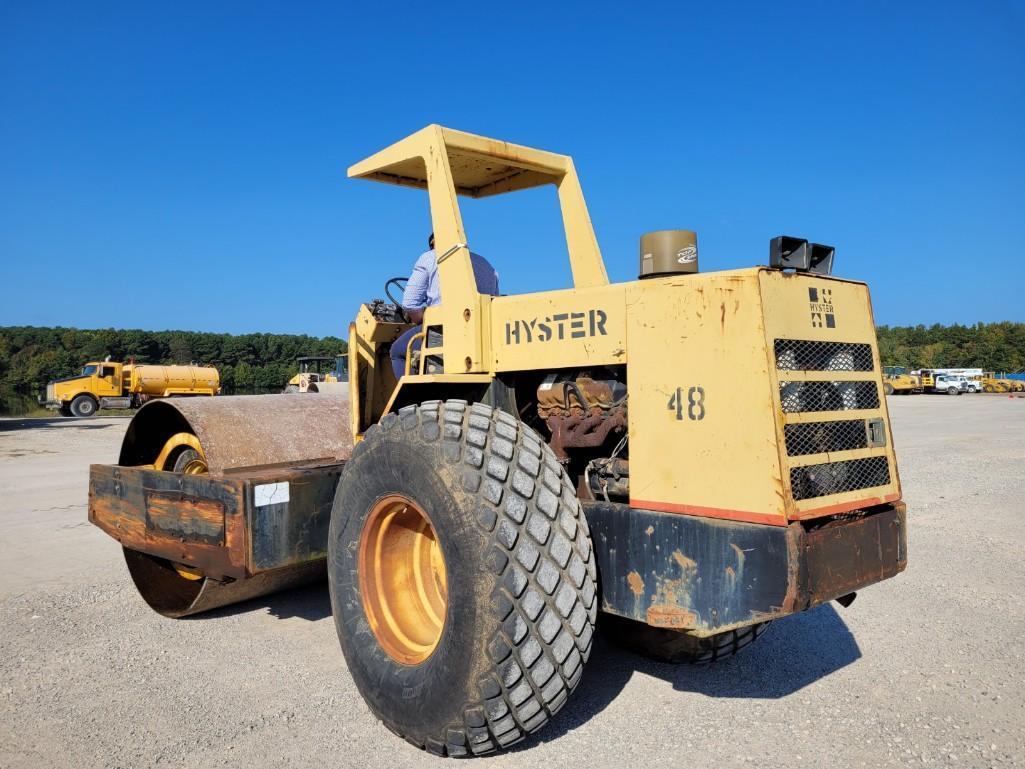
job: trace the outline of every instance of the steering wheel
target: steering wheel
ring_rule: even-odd
[[[385,293],[388,298],[396,307],[399,313],[407,322],[410,320],[402,305],[402,294],[404,294],[408,278],[404,277],[393,277],[386,281],[384,289]],[[397,299],[392,293],[393,287],[401,295]]]

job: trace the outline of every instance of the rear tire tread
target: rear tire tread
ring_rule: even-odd
[[[398,732],[381,713],[377,714],[389,729],[423,750],[441,756],[481,755],[510,746],[544,725],[558,712],[576,687],[591,650],[597,610],[596,567],[586,519],[570,481],[548,444],[532,429],[507,413],[483,404],[450,399],[407,406],[370,427],[352,455],[354,461],[377,431],[406,433],[413,442],[442,443],[442,455],[450,465],[460,464],[462,489],[476,496],[476,525],[489,542],[485,564],[498,579],[489,604],[499,624],[487,647],[495,669],[477,683],[478,699],[464,703],[462,723],[449,723],[440,733],[422,741]]]
[[[642,623],[617,617],[608,616],[603,620],[613,639],[619,644],[643,656],[667,663],[710,664],[734,656],[752,643],[765,632],[771,622],[760,623],[700,638],[677,631],[647,626]]]

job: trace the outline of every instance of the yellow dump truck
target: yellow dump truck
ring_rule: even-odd
[[[213,367],[185,365],[148,365],[103,361],[86,363],[80,374],[49,382],[41,402],[49,408],[57,409],[64,416],[92,416],[101,408],[129,409],[139,407],[150,399],[174,396],[216,395],[220,389],[219,372]]]

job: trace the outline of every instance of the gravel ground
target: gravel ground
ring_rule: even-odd
[[[896,579],[864,591],[848,610],[831,604],[777,623],[754,646],[735,659],[706,668],[655,664],[598,640],[580,687],[553,723],[509,753],[473,761],[481,767],[759,766],[763,767],[1018,766],[1025,764],[1025,687],[1022,535],[1025,491],[1025,399],[981,395],[968,397],[920,396],[889,398],[910,522],[910,569]],[[436,766],[442,763],[395,738],[369,714],[344,667],[323,586],[268,597],[203,617],[172,622],[148,610],[131,586],[117,544],[85,522],[87,464],[115,461],[127,419],[87,419],[0,421],[0,767],[181,767]]]

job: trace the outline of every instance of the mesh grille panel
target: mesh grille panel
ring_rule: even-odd
[[[845,420],[843,421],[821,422],[784,425],[785,441],[788,456],[801,456],[819,453],[857,449],[867,447],[867,434],[865,420]]]
[[[861,489],[887,485],[890,481],[888,462],[885,456],[813,465],[791,469],[790,476],[793,500],[801,500],[831,495]]]
[[[871,345],[864,343],[852,343],[775,339],[776,368],[782,370],[817,371],[872,371],[874,367]]]
[[[878,408],[879,404],[878,389],[875,382],[867,381],[808,381],[806,382],[780,382],[780,400],[783,411],[788,413],[835,411]]]

